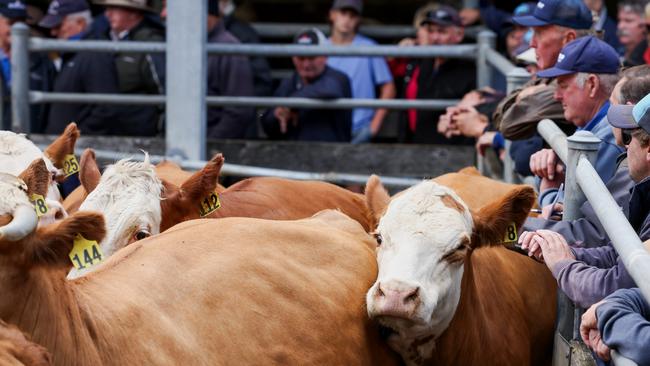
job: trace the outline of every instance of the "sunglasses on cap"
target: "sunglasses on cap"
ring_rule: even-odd
[[[637,128],[635,129],[621,129],[622,141],[625,146],[629,145],[630,144],[633,137],[635,131],[639,129]]]

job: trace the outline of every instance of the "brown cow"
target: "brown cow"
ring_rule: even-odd
[[[49,354],[45,348],[30,341],[28,337],[17,328],[0,320],[0,365],[7,366],[48,366],[52,365],[51,358]]]
[[[103,216],[95,213],[79,212],[49,227],[36,229],[36,218],[25,193],[12,181],[0,180],[0,292],[0,319],[32,331],[33,340],[50,350],[55,365],[291,365],[296,364],[341,365],[396,365],[397,361],[381,340],[365,314],[363,294],[376,276],[373,240],[358,223],[335,211],[324,212],[312,218],[295,221],[275,221],[245,218],[233,218],[185,222],[155,237],[148,238],[121,250],[93,273],[79,280],[67,281],[64,274],[70,260],[68,255],[78,234],[89,240],[101,241],[105,233]],[[24,183],[32,190],[33,178]]]
[[[399,352],[408,365],[539,365],[550,364],[555,317],[556,283],[545,266],[501,246],[509,226],[521,226],[534,201],[534,193],[531,187],[519,187],[504,197],[472,213],[453,190],[431,181],[425,181],[390,199],[376,176],[368,181],[366,193],[369,206],[380,222],[376,231],[379,272],[377,280],[367,293],[368,314],[394,332],[387,340],[392,348]]]

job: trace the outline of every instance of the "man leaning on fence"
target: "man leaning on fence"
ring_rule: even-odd
[[[576,40],[566,45],[559,54],[557,62],[553,68],[538,72],[538,78],[557,78],[557,85],[554,98],[562,104],[565,118],[576,126],[579,131],[590,131],[601,141],[594,166],[602,181],[607,182],[616,172],[616,159],[623,151],[616,143],[611,127],[607,121],[607,112],[610,106],[609,97],[619,78],[618,73],[620,65],[619,56],[611,46],[593,36],[587,36]],[[541,178],[539,203],[542,207],[553,201],[558,193],[557,189],[564,180],[564,167],[552,149],[543,149],[531,156],[530,165],[532,173]]]
[[[279,139],[309,141],[350,142],[351,138],[352,118],[352,113],[350,109],[291,108],[284,107],[275,107],[267,110],[262,117],[262,125],[267,136],[272,139]],[[351,98],[351,92],[349,80],[345,74],[328,66],[326,56],[309,57],[296,56],[292,58],[296,70],[291,77],[282,80],[274,96],[279,97],[313,98],[320,99]],[[314,28],[299,33],[294,40],[296,44],[316,47],[325,44],[325,37],[322,32]]]
[[[586,308],[601,300],[618,289],[635,287],[636,284],[627,271],[623,262],[611,243],[604,246],[585,248],[570,246],[561,234],[547,230],[539,230],[535,232],[523,232],[520,238],[521,245],[538,258],[542,258],[553,274],[563,292],[573,301],[580,306]],[[629,175],[635,182],[628,205],[629,212],[628,219],[631,225],[641,240],[650,240],[650,93],[634,106],[628,105],[612,106],[608,112],[609,123],[622,130],[623,142],[627,147],[628,155]],[[591,242],[590,246],[599,245]]]
[[[117,76],[112,55],[104,53],[81,52],[75,53],[66,52],[60,55],[60,69],[54,82],[53,92],[68,93],[101,93],[112,94],[119,93],[117,82]],[[113,106],[98,104],[64,103],[53,103],[50,107],[46,130],[46,134],[60,134],[71,121],[75,121],[83,134],[100,134],[107,135],[114,131],[120,131],[120,121],[117,117],[117,109]],[[39,23],[42,28],[49,29],[52,36],[64,40],[72,41],[87,38],[87,32],[93,21],[91,12],[85,0],[55,0],[50,3],[47,14]]]
[[[105,6],[105,13],[110,25],[110,30],[103,37],[117,42],[134,41],[143,41],[164,42],[164,27],[154,15],[150,0],[94,0],[95,4]],[[165,76],[164,58],[163,54],[131,53],[117,52],[114,59],[120,92],[124,94],[164,94]],[[120,106],[120,129],[112,134],[131,136],[154,136],[162,130],[162,117],[160,108],[155,106]]]

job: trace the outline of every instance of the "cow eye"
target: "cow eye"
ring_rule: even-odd
[[[382,243],[383,239],[382,235],[378,233],[375,233],[373,234],[377,242],[377,244],[379,247]]]
[[[138,241],[141,240],[142,240],[150,236],[152,234],[145,230],[138,230],[134,235],[134,239]]]

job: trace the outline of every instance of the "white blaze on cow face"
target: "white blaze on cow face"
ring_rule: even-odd
[[[143,233],[150,235],[159,233],[161,218],[160,200],[163,186],[147,156],[144,162],[137,162],[122,160],[106,169],[98,184],[81,205],[78,211],[95,211],[103,213],[105,217],[107,233],[105,238],[100,244],[104,257],[109,257],[118,250],[135,241],[142,238]],[[72,269],[67,278],[75,278],[95,269],[91,267],[85,270]]]
[[[393,198],[379,222],[377,230],[379,245],[377,250],[378,278],[367,294],[367,309],[370,316],[398,333],[403,338],[407,333],[410,340],[435,339],[446,329],[453,317],[460,299],[464,255],[468,247],[473,228],[472,216],[463,201],[451,190],[431,181],[425,181]]]
[[[14,133],[10,131],[0,131],[0,172],[17,176],[31,164],[36,159],[43,159],[47,168],[51,175],[49,186],[46,198],[46,202],[51,210],[39,220],[39,225],[43,226],[52,223],[56,219],[67,216],[65,210],[61,204],[61,196],[56,181],[53,179],[60,174],[59,170],[54,166],[50,159],[46,157],[40,149],[23,135]]]

